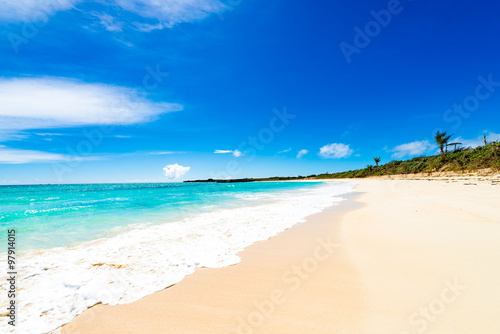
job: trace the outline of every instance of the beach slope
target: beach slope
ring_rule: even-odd
[[[356,193],[340,205],[310,217],[306,223],[299,224],[266,241],[256,243],[241,252],[242,262],[230,267],[215,269],[199,269],[178,284],[133,303],[115,306],[99,305],[92,307],[62,329],[63,333],[368,333],[497,333],[500,326],[498,311],[500,300],[500,214],[498,209],[499,185],[445,181],[403,180],[357,180]]]

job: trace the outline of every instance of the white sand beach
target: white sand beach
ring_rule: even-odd
[[[234,266],[216,269],[199,269],[176,285],[132,303],[115,306],[99,305],[92,307],[62,329],[63,333],[346,333],[498,333],[500,296],[500,211],[498,207],[500,187],[487,182],[432,180],[363,179],[354,181],[358,184],[348,203],[309,217],[307,222],[299,224],[266,241],[258,242],[241,252],[242,261]]]

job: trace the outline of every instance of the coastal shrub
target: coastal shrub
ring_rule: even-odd
[[[441,171],[459,171],[474,170],[490,168],[494,170],[500,170],[500,142],[496,142],[488,143],[487,145],[474,148],[458,148],[454,151],[432,156],[421,156],[404,161],[400,160],[396,160],[377,167],[370,165],[363,169],[329,174],[323,178],[362,178],[370,176],[374,176],[404,174],[410,174]]]
[[[270,180],[279,181],[306,179],[361,178],[375,176],[422,173],[429,173],[437,171],[450,171],[461,172],[471,170],[486,169],[488,168],[496,171],[500,171],[500,141],[489,143],[485,145],[474,148],[460,148],[450,152],[429,156],[416,157],[405,161],[399,160],[392,161],[380,166],[369,165],[365,168],[334,173],[325,173],[317,175],[286,177],[258,178],[252,179],[230,180],[219,180],[191,181],[195,182],[246,182]]]

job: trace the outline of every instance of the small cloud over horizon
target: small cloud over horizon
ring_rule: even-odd
[[[215,150],[214,153],[217,154],[231,154],[235,157],[237,158],[243,156],[243,153],[237,149],[235,150]]]
[[[392,157],[398,159],[408,156],[414,156],[421,155],[431,150],[436,146],[432,145],[428,140],[423,140],[421,141],[416,141],[399,145],[395,147],[391,150],[387,150],[390,152],[393,152]]]
[[[180,152],[168,151],[153,151],[149,152],[145,152],[145,154],[150,155],[164,155],[177,154]]]
[[[341,143],[333,143],[324,146],[320,148],[318,155],[323,158],[330,159],[335,159],[344,158],[348,157],[354,153],[354,150],[351,149],[349,145]]]
[[[188,167],[182,166],[176,163],[171,165],[166,165],[163,169],[164,174],[167,179],[170,180],[178,179],[190,171],[191,167]]]
[[[298,159],[300,159],[305,155],[309,153],[309,151],[305,149],[303,149],[299,151],[296,157]]]

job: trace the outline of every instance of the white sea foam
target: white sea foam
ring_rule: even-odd
[[[216,210],[195,215],[177,222],[158,225],[145,224],[111,238],[84,243],[75,246],[31,252],[19,259],[19,303],[17,333],[49,333],[56,330],[89,307],[99,303],[114,305],[131,302],[181,281],[187,275],[193,273],[195,267],[223,267],[238,263],[240,259],[236,254],[252,243],[267,239],[300,222],[304,221],[306,217],[343,200],[339,196],[352,191],[353,183],[328,183],[316,187],[277,193],[270,199],[268,194],[264,194],[261,204],[236,208]],[[0,333],[14,332],[12,326],[7,325],[7,317],[1,316]],[[3,311],[7,303],[6,294],[1,294],[0,299]],[[7,287],[6,278],[2,277],[2,292]]]

